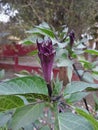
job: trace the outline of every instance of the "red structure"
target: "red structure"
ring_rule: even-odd
[[[37,49],[36,46],[32,45],[28,45],[16,44],[4,44],[6,45],[1,45],[0,48],[0,60],[1,58],[0,64],[0,68],[5,68],[6,70],[6,68],[10,69],[11,68],[15,70],[21,70],[25,69],[29,71],[30,73],[31,70],[32,69],[28,67],[30,66],[20,65],[19,64],[19,58],[24,56],[29,55],[27,54]],[[10,62],[11,58],[13,61],[13,63]]]
[[[5,45],[1,45],[0,48],[0,57],[4,56],[2,57],[11,56],[16,56],[14,55],[22,56],[26,55],[30,52],[38,48],[35,48],[37,47],[33,45],[29,45],[15,44],[7,44]]]
[[[22,70],[26,70],[30,72],[34,71],[38,73],[38,74],[42,74],[41,70],[39,65],[34,65],[35,64],[34,62],[36,61],[33,61],[33,64],[32,61],[30,61],[31,63],[32,65],[29,65],[30,63],[28,64],[24,63],[26,64],[20,64],[19,61],[20,58],[25,58],[25,63],[26,61],[26,56],[31,52],[36,50],[37,49],[36,46],[32,45],[28,45],[16,44],[8,44],[6,45],[1,45],[0,48],[0,68],[7,69],[12,69],[16,71],[17,72]],[[58,72],[58,69],[55,69],[53,70],[55,75],[56,76]]]

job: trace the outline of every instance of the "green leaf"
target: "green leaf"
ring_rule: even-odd
[[[41,130],[49,130],[51,129],[47,126],[45,126],[40,129]]]
[[[40,27],[38,27],[36,28],[42,32],[42,34],[49,36],[51,38],[55,38],[55,36],[52,30]]]
[[[34,51],[28,53],[29,56],[35,56],[38,52],[38,50],[34,50]]]
[[[92,126],[86,119],[82,117],[72,113],[66,113],[68,112],[59,114],[58,118],[59,124],[59,128],[60,126],[59,130],[94,130]]]
[[[39,26],[35,26],[36,27],[29,31],[26,31],[28,33],[34,34],[38,36],[40,36],[40,35],[48,36],[48,37],[53,38],[54,40],[55,36],[53,32],[47,23],[44,22],[44,23],[40,24]],[[44,23],[45,23],[45,24]]]
[[[94,75],[95,74],[98,75],[98,71],[92,71]]]
[[[33,130],[38,129],[38,130],[44,125],[40,123],[39,119],[35,121],[35,122],[28,125],[21,129],[22,130]],[[19,128],[19,130],[20,130],[20,129]]]
[[[84,51],[93,55],[98,55],[98,50],[86,50]]]
[[[30,45],[32,44],[32,40],[31,42],[28,38],[28,40],[21,41],[25,44]]]
[[[87,61],[83,60],[79,60],[82,64],[83,62],[84,68],[89,69],[91,69],[95,66],[93,64]]]
[[[96,80],[98,80],[98,67],[97,65],[94,69],[93,67],[92,74],[93,78]]]
[[[39,93],[35,93],[31,94],[28,94],[24,95],[27,100],[32,103],[33,102],[35,102],[39,100],[45,101],[49,102],[47,101],[50,101],[50,99],[48,95],[38,94]]]
[[[73,73],[73,68],[74,67],[70,66],[68,67],[67,68],[67,73],[69,81],[70,82],[71,82]]]
[[[49,25],[45,22],[42,23],[38,25],[40,26],[38,26],[34,27],[38,29],[38,31],[41,31],[41,33],[48,36],[52,38],[55,38],[55,36]]]
[[[53,86],[53,95],[57,95],[60,94],[61,91],[63,86],[63,82],[59,80],[59,77],[57,76]]]
[[[96,67],[98,65],[98,61],[93,61],[92,64],[93,67]]]
[[[0,96],[0,111],[5,111],[9,109],[16,108],[24,105],[24,102],[23,101],[20,97],[12,95],[10,96]]]
[[[23,95],[17,95],[21,100],[22,98],[22,100],[25,106],[26,105],[30,103],[28,101],[25,97],[25,95],[21,96]],[[12,96],[12,95],[11,94],[11,96]]]
[[[22,70],[18,73],[20,74],[16,74],[16,73],[14,74],[18,77],[21,77],[30,76],[30,72],[26,70]]]
[[[95,94],[93,95],[95,103],[98,105],[98,98]]]
[[[56,48],[57,53],[56,54],[56,59],[59,63],[59,60],[65,60],[67,58],[68,52],[66,49],[61,48],[57,47],[59,48]]]
[[[91,83],[94,83],[94,80],[92,74],[88,72],[86,72],[82,75],[84,76],[82,77],[84,81]]]
[[[57,66],[60,67],[71,67],[72,69],[72,66],[73,62],[71,60],[67,59],[65,59],[65,56],[64,58],[60,58],[57,63]]]
[[[50,26],[47,24],[49,23],[43,22],[37,26],[35,27],[40,27],[50,29]]]
[[[21,129],[18,130],[34,130],[35,126],[34,128],[33,124],[31,124]]]
[[[63,47],[64,48],[68,45],[69,41],[67,42],[65,42],[61,43],[57,41],[58,42],[54,42],[57,43],[57,44],[59,48],[59,49],[63,49],[64,51]]]
[[[63,98],[67,100],[65,101],[68,103],[74,103],[81,100],[90,93],[84,92],[78,92],[76,93],[72,93],[69,97],[68,95]]]
[[[0,130],[8,130],[6,126],[4,127],[0,127]]]
[[[97,112],[98,108],[98,98],[94,93],[93,96],[95,104],[95,109]]]
[[[30,124],[35,122],[43,113],[43,109],[45,104],[44,103],[40,103],[35,105],[34,104],[28,105],[20,108],[16,110],[15,115],[14,113],[13,117],[8,126],[10,128],[8,129],[15,130],[19,130],[19,128],[24,128],[24,127],[29,125]]]
[[[71,93],[80,92],[88,88],[98,89],[98,84],[86,83],[87,82],[78,81],[74,81],[68,84],[67,85],[64,91],[64,95],[71,94]]]
[[[96,74],[98,74],[98,66],[97,65],[94,69],[93,67],[93,71],[97,72]]]
[[[33,36],[29,36],[29,37],[21,41],[22,45],[23,44],[29,45],[34,44],[35,47],[36,41],[36,40],[38,37],[34,35]]]
[[[41,38],[42,35],[46,35],[43,33],[41,32],[43,31],[38,30],[40,29],[34,28],[31,30],[25,32],[32,34],[36,37],[38,37],[35,39],[40,38]]]
[[[36,93],[41,94],[48,95],[47,93],[47,89],[45,81],[40,77],[38,76],[24,76],[26,77],[21,77],[9,80],[9,81],[4,82],[0,83],[0,95],[12,95],[21,94]]]
[[[3,112],[5,113],[1,112],[0,115],[0,127],[4,127],[9,120],[11,119],[12,115],[12,111],[7,111],[9,112]]]
[[[94,128],[94,130],[98,130],[98,121],[90,114],[80,109],[76,108],[76,112],[80,115],[84,117],[91,123]]]

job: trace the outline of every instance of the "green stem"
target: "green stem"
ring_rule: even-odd
[[[54,126],[54,130],[59,130],[59,126],[58,117],[59,112],[58,111],[58,106],[56,102],[54,102],[53,105],[53,109],[55,120]]]

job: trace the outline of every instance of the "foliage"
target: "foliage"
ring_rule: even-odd
[[[79,42],[75,41],[72,47],[71,45],[70,34],[67,27],[62,27],[62,32],[56,31],[46,23],[42,23],[31,30],[27,31],[31,35],[30,37],[38,36],[39,43],[43,44],[45,48],[42,51],[43,46],[39,44],[40,50],[39,55],[41,55],[39,58],[42,58],[42,64],[45,56],[49,56],[47,53],[53,51],[54,53],[53,47],[56,52],[55,63],[56,67],[60,68],[63,67],[67,69],[67,75],[69,80],[68,84],[64,86],[63,81],[59,81],[59,75],[53,78],[51,82],[46,80],[40,76],[28,76],[18,77],[14,79],[11,79],[7,81],[2,81],[0,84],[0,127],[13,130],[20,130],[24,129],[24,130],[28,129],[29,130],[33,129],[46,130],[50,129],[61,130],[97,130],[98,126],[98,122],[93,114],[89,110],[88,106],[82,110],[82,108],[78,108],[76,104],[87,96],[90,92],[98,89],[98,85],[94,81],[95,78],[97,81],[98,74],[98,70],[96,69],[98,66],[97,62],[90,63],[84,59],[83,55],[85,51],[83,50],[78,50],[81,45],[83,45],[81,41]],[[52,40],[53,46],[52,50],[50,51],[49,50],[48,42],[51,43],[50,41],[42,40],[44,38],[46,40],[48,36]],[[75,71],[80,81],[72,81],[73,70]],[[76,60],[80,62],[83,69],[79,71],[76,66]],[[98,51],[94,51],[85,50],[89,53],[95,55]],[[24,42],[29,44],[28,39]],[[51,96],[49,92],[51,86]],[[42,65],[44,70],[45,65]],[[34,41],[31,41],[34,43],[35,39],[33,38]],[[41,56],[44,54],[43,59]],[[93,75],[90,77],[87,75]],[[67,77],[63,77],[66,79]],[[47,48],[48,45],[48,50]]]

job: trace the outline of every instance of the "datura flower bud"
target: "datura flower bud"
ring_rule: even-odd
[[[71,48],[72,48],[72,47],[74,43],[75,38],[75,34],[73,30],[69,33],[70,40],[70,44],[69,44]]]
[[[50,83],[52,78],[52,70],[54,59],[54,55],[55,57],[56,52],[53,47],[52,42],[50,38],[46,39],[48,40],[42,40],[44,41],[40,42],[37,40],[38,54],[38,55],[40,59],[42,69],[44,78],[47,83]]]

